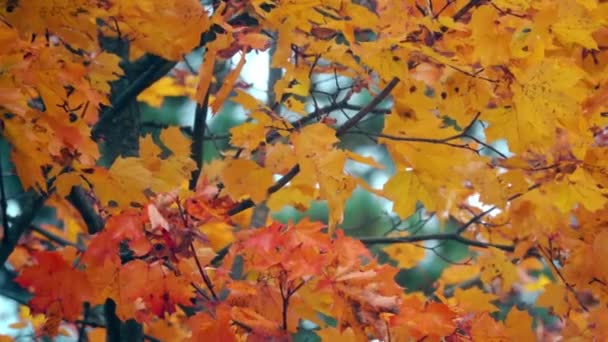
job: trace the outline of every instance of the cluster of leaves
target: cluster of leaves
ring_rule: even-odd
[[[147,338],[154,340],[285,340],[306,329],[325,339],[370,340],[529,340],[553,337],[608,339],[608,265],[602,251],[608,243],[608,2],[592,0],[522,1],[496,0],[371,1],[319,0],[306,1],[226,0],[203,5],[197,1],[4,0],[0,9],[0,133],[11,149],[10,159],[24,190],[19,216],[9,216],[4,180],[0,182],[3,236],[0,255],[19,275],[13,280],[33,294],[23,320],[33,324],[36,336],[77,333],[80,339],[94,339],[107,330],[108,340]],[[341,229],[346,203],[357,187],[393,202],[393,216],[405,219],[423,208],[428,218],[461,223],[456,229],[428,235],[415,230],[393,232],[383,237],[347,237]],[[449,240],[469,247],[467,260],[446,269],[428,293],[407,293],[394,279],[399,269],[416,267],[424,257],[422,241]],[[197,102],[191,138],[176,127],[163,129],[159,136],[142,136],[138,100],[159,107],[166,96],[189,96]],[[230,148],[210,164],[203,165],[204,140],[214,139],[206,124],[209,114],[217,114],[228,101],[241,105],[249,119],[230,130]],[[381,170],[385,165],[340,146],[349,136],[361,136],[386,149],[394,172],[380,189],[347,171],[350,161]],[[251,51],[265,51],[272,47],[271,67],[282,71],[269,90],[269,104],[249,94],[239,78]],[[316,200],[325,200],[329,211],[328,224],[306,220],[288,225],[269,221],[249,229],[253,208],[267,206],[272,213],[288,206],[304,211]],[[532,289],[543,291],[535,305],[547,308],[554,320],[533,319],[527,307],[517,304],[519,294]],[[42,206],[54,207],[62,225],[39,227],[31,223]],[[389,244],[383,250],[399,267],[377,261],[365,244]],[[174,67],[190,53],[204,56],[198,71]],[[354,98],[364,94],[373,97],[367,105],[356,106]],[[330,92],[320,85],[325,78],[336,83]],[[370,129],[366,121],[381,121],[381,129]],[[489,208],[470,205],[475,195]],[[506,141],[509,151],[495,147],[498,140]],[[219,73],[218,68],[235,60],[227,72]],[[501,316],[497,303],[511,307]],[[11,171],[0,163],[0,174]]]

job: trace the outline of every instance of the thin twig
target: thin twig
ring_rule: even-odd
[[[209,290],[214,300],[218,302],[218,297],[215,292],[211,281],[207,274],[203,268],[198,257],[193,243],[191,241],[190,248],[192,253],[196,264],[200,274],[206,286]],[[186,217],[186,215],[181,206],[179,198],[177,198],[176,201],[177,207],[181,218],[183,222],[184,226],[190,228],[190,225]],[[194,288],[198,290],[200,289],[193,284]],[[199,293],[203,293],[200,290]]]
[[[32,231],[36,232],[40,234],[49,240],[54,242],[62,246],[70,246],[75,248],[79,251],[84,252],[83,248],[77,244],[67,240],[44,229],[36,225],[32,225],[31,227]]]
[[[343,124],[336,132],[336,136],[341,136],[347,131],[358,123],[365,116],[377,107],[385,98],[389,96],[392,91],[400,81],[396,77],[391,80],[381,92],[369,103],[365,106],[357,113]]]
[[[450,5],[456,2],[455,0],[448,0],[440,10],[434,15],[433,19],[437,19]]]
[[[489,248],[491,247],[501,249],[501,250],[510,252],[514,251],[515,247],[511,245],[506,245],[487,243],[462,237],[461,235],[454,233],[440,233],[436,234],[430,234],[399,237],[363,237],[357,238],[366,245],[379,244],[408,243],[432,240],[451,240],[459,242],[466,245],[483,248]]]
[[[497,206],[493,206],[488,209],[473,217],[463,225],[456,230],[456,234],[460,234],[473,224],[478,222],[482,218],[487,215],[494,210],[497,209]],[[522,196],[526,193],[540,187],[539,183],[529,186],[526,191],[519,193],[513,195],[507,198],[507,202],[512,201]]]
[[[214,290],[211,280],[203,268],[198,257],[195,249],[193,243],[190,243],[190,248],[196,263],[197,267],[206,286],[209,290],[211,294],[211,295],[215,301],[218,301],[218,297]]]
[[[399,83],[399,78],[393,78],[386,86],[369,104],[365,106],[339,128],[336,132],[336,136],[340,136],[346,133],[349,129],[355,125],[368,114],[389,95],[394,88]],[[300,169],[299,165],[295,165],[272,186],[266,191],[269,195],[279,190],[295,177],[299,173]],[[248,199],[239,203],[228,211],[228,216],[233,216],[256,205],[251,199]],[[214,258],[213,262],[218,262],[222,259],[217,260]]]
[[[272,186],[266,191],[269,195],[279,190],[290,181],[298,174],[300,170],[299,165],[295,165]],[[231,208],[228,212],[228,216],[233,216],[237,214],[254,206],[256,204],[252,200],[248,199],[248,200],[243,201]]]
[[[573,286],[568,282],[567,282],[565,278],[561,272],[557,267],[553,261],[553,257],[550,251],[545,250],[545,248],[540,245],[538,245],[539,250],[541,251],[541,255],[546,258],[551,267],[569,291],[571,292],[581,308],[586,312],[590,311],[585,304],[581,301],[576,292]]]
[[[473,8],[480,4],[483,0],[471,0],[466,4],[456,13],[452,17],[454,21],[458,21],[459,20],[465,15]]]

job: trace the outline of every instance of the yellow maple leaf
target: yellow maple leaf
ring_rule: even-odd
[[[473,45],[475,50],[474,57],[480,61],[482,65],[487,66],[502,64],[508,62],[510,54],[509,42],[511,38],[509,33],[504,31],[504,26],[497,25],[498,17],[498,13],[496,9],[489,6],[482,6],[473,12],[472,18],[470,24],[472,31]]]
[[[584,76],[583,72],[575,66],[558,59],[546,59],[539,64],[517,73],[517,82],[512,85],[514,107],[509,106],[496,108],[488,111],[488,115],[483,115],[490,125],[487,131],[488,138],[492,140],[506,138],[512,151],[516,153],[524,152],[529,149],[542,151],[551,147],[555,141],[556,133],[556,128],[562,125],[576,127],[578,120],[577,114],[580,110],[578,103],[582,98],[582,94],[576,85]]]
[[[454,264],[448,266],[443,272],[441,276],[440,280],[448,284],[454,284],[466,281],[474,278],[479,275],[480,269],[478,265],[474,264],[470,265],[464,264]]]
[[[214,251],[217,251],[234,241],[234,235],[232,231],[232,227],[228,224],[224,222],[213,222],[209,223],[206,223],[201,226],[200,229],[206,236],[210,244]]]
[[[465,290],[458,288],[454,291],[453,303],[466,312],[490,312],[499,311],[498,307],[490,302],[497,300],[499,297],[491,293],[487,293],[476,287],[473,287]]]
[[[178,156],[188,157],[190,154],[192,141],[184,135],[178,127],[170,127],[161,131],[160,138],[164,145],[172,151],[173,155]]]
[[[285,173],[297,164],[297,159],[293,147],[287,144],[281,143],[276,143],[272,145],[266,147],[266,153],[265,166],[272,172],[276,174],[283,174]]]
[[[179,0],[155,1],[151,0],[137,1],[130,0],[117,3],[119,16],[122,20],[120,29],[122,33],[131,35],[131,44],[143,50],[168,59],[176,61],[180,59],[187,53],[199,45],[201,34],[209,28],[210,22],[207,12],[197,0]]]
[[[552,312],[560,316],[565,315],[570,310],[570,306],[566,300],[567,296],[567,291],[566,287],[562,284],[550,283],[545,286],[542,294],[537,298],[536,305],[544,307],[551,308]]]
[[[608,200],[605,196],[606,192],[602,187],[598,187],[595,179],[588,173],[579,167],[573,174],[567,176],[562,180],[557,180],[545,185],[544,189],[553,200],[554,205],[563,213],[569,212],[577,205],[582,205],[587,209],[591,211],[602,209]]]
[[[315,199],[315,189],[303,186],[294,185],[280,189],[280,190],[272,194],[268,200],[267,205],[270,210],[274,212],[281,210],[285,205],[290,205],[301,211],[309,208],[311,201]]]
[[[569,44],[576,43],[588,49],[597,49],[598,46],[592,35],[595,31],[601,27],[601,22],[593,18],[584,6],[573,0],[559,2],[558,20],[550,27],[558,40],[565,44]]]
[[[513,307],[507,316],[505,322],[505,326],[508,334],[513,340],[520,341],[536,341],[536,336],[532,328],[532,318],[527,311],[521,311],[514,307]]]
[[[165,76],[137,96],[137,100],[145,103],[153,107],[159,108],[162,106],[165,97],[194,96],[194,88],[177,82],[175,78],[169,76]]]
[[[517,270],[508,257],[501,251],[494,248],[490,248],[487,253],[485,253],[479,258],[478,262],[481,268],[481,273],[480,277],[483,283],[489,283],[499,277],[501,280],[501,288],[503,292],[509,291],[514,283],[518,280]]]
[[[411,243],[396,243],[383,248],[384,252],[387,253],[390,258],[398,262],[398,267],[403,268],[411,268],[415,266],[424,258],[425,254],[425,250],[419,246]]]
[[[401,217],[406,218],[413,214],[416,210],[416,205],[418,201],[422,202],[427,210],[431,211],[435,211],[437,207],[436,190],[429,182],[414,171],[401,171],[396,174],[384,185],[383,190],[387,198],[394,202],[393,209]]]
[[[266,169],[261,167],[253,161],[249,160],[238,159],[227,161],[220,176],[220,178],[227,192],[233,199],[238,200],[249,197],[257,204],[265,200],[267,196],[267,190],[273,183],[273,178],[272,173]]]
[[[152,174],[144,165],[139,158],[118,158],[114,163],[109,170],[100,168],[96,168],[92,174],[87,174],[86,178],[93,184],[95,193],[103,204],[114,203],[123,208],[127,207],[132,203],[138,203],[142,204],[146,201],[146,197],[143,193],[144,190],[151,187],[153,181]]]
[[[267,129],[262,125],[258,123],[248,122],[250,123],[244,123],[230,129],[230,133],[231,135],[230,140],[231,144],[237,147],[243,148],[247,150],[252,150],[257,148],[259,144],[265,141],[266,133]]]

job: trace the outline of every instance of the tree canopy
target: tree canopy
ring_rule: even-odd
[[[0,294],[20,303],[19,320],[12,335],[44,340],[63,335],[82,341],[238,341],[339,341],[545,341],[608,340],[608,142],[608,2],[601,0],[270,0],[4,0],[0,2],[0,265]],[[259,90],[243,76],[254,57],[269,55],[268,65],[253,65],[257,77],[268,72],[266,89]]]

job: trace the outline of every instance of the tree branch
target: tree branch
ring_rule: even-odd
[[[474,216],[468,221],[456,230],[457,235],[463,232],[469,227],[480,220],[494,210],[497,209],[497,206],[493,206],[478,214]],[[514,200],[522,196],[526,193],[540,187],[540,182],[529,187],[526,191],[519,193],[513,195],[507,198],[507,202]]]
[[[462,237],[462,236],[456,233],[440,233],[436,234],[419,235],[400,237],[364,237],[356,238],[367,245],[380,244],[409,243],[433,240],[452,240],[466,245],[483,248],[487,248],[492,247],[500,249],[504,251],[512,252],[515,248],[514,246],[488,243],[483,242]]]
[[[2,164],[2,158],[0,158],[0,214],[2,217],[3,234],[2,243],[4,244],[8,243],[8,234],[9,226],[7,210],[8,205],[7,204],[7,198],[4,181],[4,174]]]
[[[74,207],[80,214],[85,222],[87,226],[89,234],[94,234],[99,232],[103,229],[104,225],[103,219],[101,217],[94,208],[84,189],[79,186],[75,186],[77,187],[73,187],[70,193],[66,198]]]
[[[74,323],[92,327],[95,328],[103,328],[108,329],[107,325],[100,322],[88,320],[78,320],[74,322]],[[150,335],[144,333],[143,338],[151,342],[162,342],[162,341]],[[107,340],[111,341],[115,340],[111,340],[107,339]]]
[[[198,257],[194,246],[193,243],[190,243],[190,248],[194,258],[196,265],[203,280],[203,281],[210,292],[212,297],[215,301],[218,301],[219,299],[214,289],[213,284],[211,280],[203,268]]]
[[[395,77],[389,82],[386,86],[370,103],[365,106],[357,113],[343,124],[336,132],[336,136],[341,136],[348,130],[354,126],[369,113],[387,97],[392,91],[398,83],[399,79]]]
[[[269,195],[279,190],[290,181],[299,173],[300,169],[299,165],[295,165],[272,186],[267,190],[268,195]],[[237,214],[254,206],[256,204],[252,200],[248,199],[239,203],[228,211],[228,216],[233,216]]]
[[[25,210],[13,223],[10,229],[4,231],[8,238],[5,238],[0,246],[0,265],[4,264],[16,246],[20,238],[29,227],[39,211],[43,206],[48,195],[41,195],[32,190],[31,189],[25,203],[20,206]]]
[[[92,136],[95,141],[101,139],[103,127],[111,126],[111,122],[117,114],[121,112],[132,101],[136,99],[139,94],[171,70],[175,66],[176,62],[166,60],[160,57],[155,56],[151,57],[141,57],[149,64],[144,67],[140,65],[139,67],[145,68],[145,71],[141,72],[132,82],[113,99],[112,106],[105,109],[100,113],[100,118],[91,131]]]
[[[196,169],[192,172],[189,185],[190,190],[194,190],[201,173],[204,160],[204,138],[207,118],[209,110],[208,106],[210,91],[208,88],[201,105],[197,104],[195,113],[192,137],[191,153],[191,157],[196,164]]]
[[[84,249],[75,243],[74,243],[54,234],[47,231],[40,227],[36,225],[32,225],[31,227],[32,231],[36,232],[40,234],[49,240],[54,242],[62,246],[71,246],[84,253]]]
[[[393,78],[387,85],[370,103],[365,106],[339,128],[336,132],[336,136],[340,136],[346,133],[348,129],[355,125],[368,114],[390,94],[399,81],[397,78]],[[298,164],[291,169],[272,186],[268,190],[268,194],[272,194],[280,189],[295,177],[299,173],[300,169]],[[254,206],[255,205],[252,200],[248,199],[239,203],[228,212],[228,215],[233,216],[241,212]],[[307,118],[312,121],[312,115],[320,115],[317,111],[302,119],[303,120]]]
[[[5,267],[0,267],[0,296],[12,299],[18,303],[23,305],[27,305],[32,296],[28,291],[24,289],[13,281],[16,276],[16,272],[10,270]]]
[[[86,301],[83,306],[83,323],[81,323],[79,328],[78,331],[78,337],[77,342],[83,342],[88,341],[87,335],[86,332],[86,325],[85,323],[88,319],[89,314],[90,310],[90,304]]]
[[[565,277],[564,277],[559,268],[555,265],[553,256],[551,251],[546,249],[539,244],[538,247],[541,252],[541,256],[547,259],[547,261],[551,266],[552,269],[557,275],[566,287],[573,295],[575,299],[583,311],[587,312],[589,311],[588,307],[584,304],[577,294],[577,293],[573,285],[566,281]]]
[[[483,242],[466,238],[461,235],[467,228],[476,223],[498,207],[493,206],[492,207],[474,216],[452,233],[446,233],[419,235],[414,235],[403,237],[365,237],[357,238],[365,244],[380,244],[403,243],[410,243],[431,240],[452,240],[466,245],[483,248],[487,248],[492,247],[500,249],[504,251],[510,252],[514,251],[515,247],[514,245],[505,245]],[[539,182],[529,187],[526,191],[512,195],[506,201],[511,201],[520,197],[526,193],[540,187]]]
[[[483,0],[471,0],[466,4],[456,13],[452,16],[453,20],[456,21],[460,20],[463,16],[467,14],[471,9],[479,5]]]

